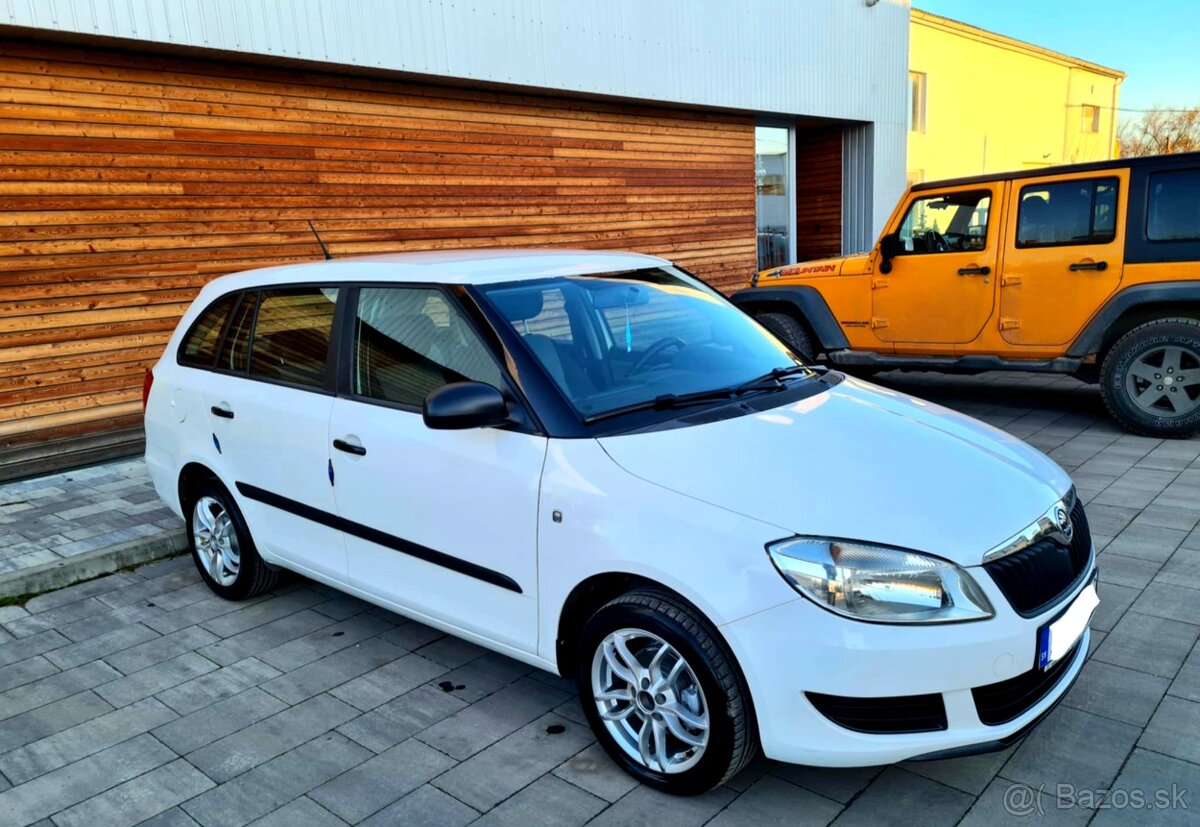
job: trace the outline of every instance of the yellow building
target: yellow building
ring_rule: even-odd
[[[1118,94],[1125,73],[912,8],[910,30],[910,122],[907,169],[909,183],[978,174],[1115,158]]]

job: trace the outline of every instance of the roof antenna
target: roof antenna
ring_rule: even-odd
[[[331,260],[332,257],[323,241],[321,239],[317,231],[310,220],[307,220],[308,227],[316,239],[323,253],[325,260]]]

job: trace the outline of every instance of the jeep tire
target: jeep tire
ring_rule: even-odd
[[[754,316],[763,326],[783,342],[797,355],[807,362],[813,362],[815,357],[812,343],[804,324],[791,315],[781,312],[760,312]]]
[[[1103,361],[1100,385],[1106,408],[1119,423],[1132,432],[1157,438],[1184,438],[1200,432],[1200,319],[1179,317],[1155,320],[1136,327],[1125,334],[1111,347]]]

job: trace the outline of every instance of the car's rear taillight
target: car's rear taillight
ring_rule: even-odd
[[[143,384],[142,394],[143,412],[145,412],[153,382],[153,375],[151,370],[147,369],[145,373]]]

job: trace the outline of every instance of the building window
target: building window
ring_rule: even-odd
[[[926,74],[918,72],[909,72],[909,132],[925,133],[926,124]]]
[[[1081,110],[1081,131],[1085,133],[1098,133],[1100,130],[1100,107],[1093,105],[1082,105]]]
[[[760,126],[755,128],[756,150],[756,205],[758,269],[766,269],[791,263],[790,243],[793,214],[790,161],[789,157],[790,133],[789,128]]]

